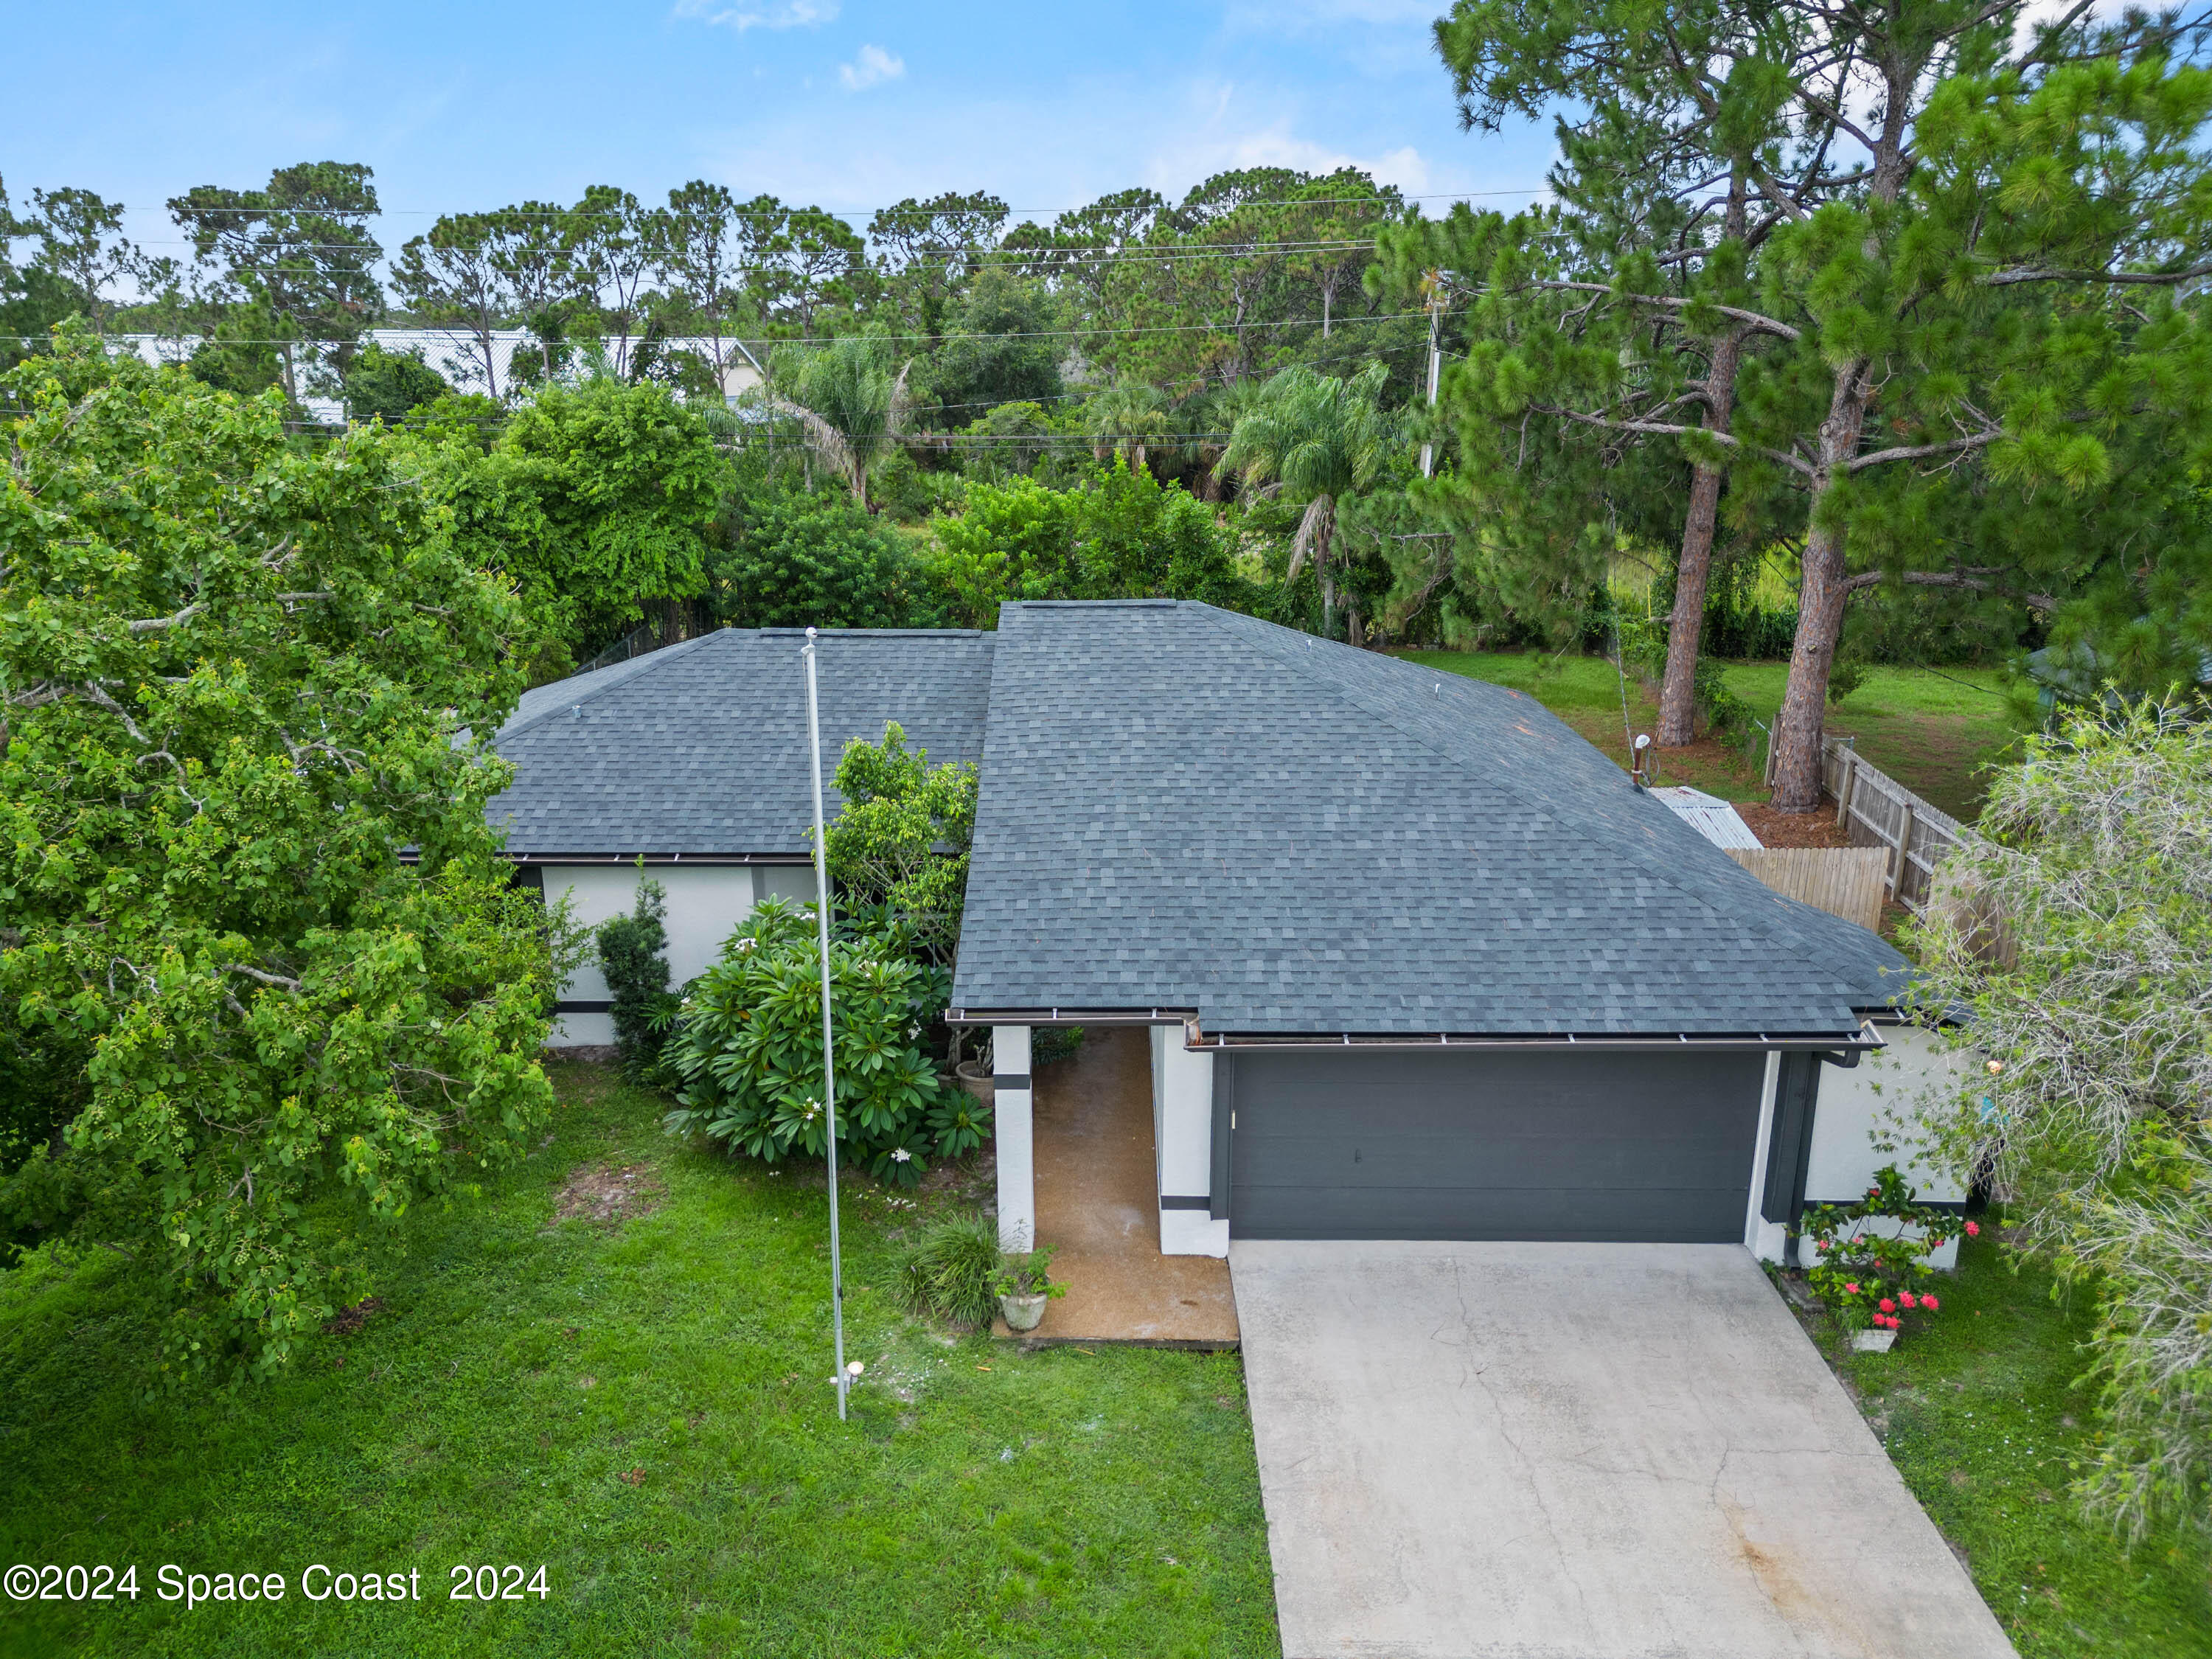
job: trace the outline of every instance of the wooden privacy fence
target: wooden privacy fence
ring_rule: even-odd
[[[1887,888],[1888,850],[1876,847],[1845,848],[1724,848],[1729,856],[1771,889],[1874,931],[1879,930]]]
[[[1830,736],[1823,740],[1822,781],[1838,802],[1838,822],[1856,848],[1886,848],[1888,862],[1887,882],[1890,896],[1917,912],[1926,907],[1936,873],[1946,855],[1963,840],[1966,832],[1957,820],[1888,777],[1861,757],[1850,744]]]

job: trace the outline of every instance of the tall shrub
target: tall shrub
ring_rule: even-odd
[[[1977,1054],[1964,1089],[1924,1110],[1958,1168],[1989,1170],[2024,1248],[2051,1261],[2061,1279],[2097,1297],[2100,1316],[2089,1351],[2109,1422],[2101,1455],[2081,1490],[2136,1533],[2162,1512],[2212,1524],[2212,730],[2200,716],[2143,705],[2100,718],[2077,717],[1996,775],[1978,830],[1946,869],[1943,902],[1911,935],[1923,967],[1914,994],[1924,1018],[1962,1015],[1953,1037]]]
[[[828,830],[828,866],[847,904],[885,906],[916,948],[934,962],[949,968],[957,945],[979,785],[975,769],[969,764],[928,765],[926,750],[908,750],[901,726],[890,721],[880,745],[854,739],[847,745],[834,779],[844,805]]]
[[[719,622],[740,628],[782,627],[895,628],[933,621],[921,611],[918,577],[900,533],[881,524],[846,495],[765,492],[744,501],[728,544],[710,553],[708,563],[709,601]]]
[[[631,913],[603,922],[595,935],[600,969],[610,992],[611,1014],[621,1060],[627,1073],[641,1081],[652,1076],[658,1062],[666,1024],[676,1006],[669,988],[670,969],[666,957],[665,890],[658,881],[641,881]]]
[[[822,1157],[827,1151],[820,959],[813,908],[764,901],[729,941],[720,961],[692,984],[665,1056],[679,1082],[678,1105],[665,1120],[672,1134],[702,1133],[739,1154],[774,1164],[793,1156]],[[984,1123],[978,1102],[941,1080],[922,1043],[946,1003],[948,974],[917,957],[906,929],[876,915],[864,925],[842,927],[832,939],[830,956],[841,1156],[883,1180],[911,1188],[933,1158],[956,1158],[980,1145]]]

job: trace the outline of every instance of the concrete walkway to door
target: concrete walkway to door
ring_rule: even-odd
[[[1162,1255],[1159,1246],[1149,1041],[1143,1029],[1108,1027],[1092,1030],[1073,1057],[1043,1063],[1036,1071],[1033,1127],[1037,1237],[1055,1249],[1052,1276],[1067,1285],[1066,1297],[1048,1304],[1035,1341],[1127,1342],[1170,1346],[1234,1348],[1239,1331],[1227,1264],[1215,1258]]]
[[[1994,1619],[1848,1398],[1747,1251],[1732,1245],[1238,1242],[1231,1257],[1285,1659],[2009,1659],[2013,1650]]]

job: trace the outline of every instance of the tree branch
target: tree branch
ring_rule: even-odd
[[[1800,331],[1775,319],[1738,307],[1716,304],[1711,308],[1719,314],[1744,324],[1753,332],[1766,332],[1793,343],[1802,338]],[[1608,285],[1548,279],[1532,282],[1529,286],[1543,289],[1584,292],[1600,295],[1620,293]],[[1675,309],[1686,309],[1699,302],[1681,297],[1622,292],[1620,296],[1636,303]]]
[[[1899,447],[1850,458],[1841,464],[1847,472],[1896,461],[1925,459],[1941,455],[1956,455],[1989,444],[2005,435],[2001,427],[1937,444]]]
[[[1842,584],[1846,593],[1869,590],[1892,580],[1902,585],[1994,593],[2017,599],[2045,616],[2057,610],[2058,602],[2053,595],[2022,593],[1985,578],[1996,574],[1996,568],[1978,568],[1969,570],[1949,572],[1909,571],[1893,574],[1878,571],[1863,573],[1850,577]]]
[[[295,994],[300,994],[302,988],[299,980],[281,975],[272,975],[245,964],[230,963],[222,965],[221,971],[240,973],[270,987],[285,989]]]
[[[2173,285],[2212,275],[2212,262],[2201,262],[2185,270],[2169,272],[2111,271],[2087,270],[2059,270],[2018,267],[1996,272],[1979,279],[1984,286],[2003,286],[2049,282],[2071,282],[2131,285]]]
[[[135,620],[127,624],[128,632],[134,636],[179,625],[204,611],[206,607],[204,602],[198,602],[187,606],[169,617]]]
[[[1647,421],[1634,421],[1588,414],[1559,407],[1532,403],[1528,408],[1563,419],[1603,428],[1656,435],[1679,436],[1702,435],[1736,451],[1759,453],[1808,477],[1815,471],[1812,465],[1794,454],[1759,446],[1747,445],[1732,434],[1707,428]]]

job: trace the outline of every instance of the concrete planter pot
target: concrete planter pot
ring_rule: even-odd
[[[1851,1334],[1851,1346],[1856,1352],[1887,1352],[1892,1347],[1898,1334],[1894,1329],[1861,1329]]]
[[[1041,1321],[1048,1298],[1043,1294],[1030,1295],[1006,1295],[1000,1297],[1001,1314],[1009,1329],[1015,1332],[1025,1333],[1034,1330]]]
[[[982,1061],[963,1060],[958,1063],[956,1071],[957,1079],[960,1085],[985,1106],[994,1106],[995,1087],[993,1076]]]

